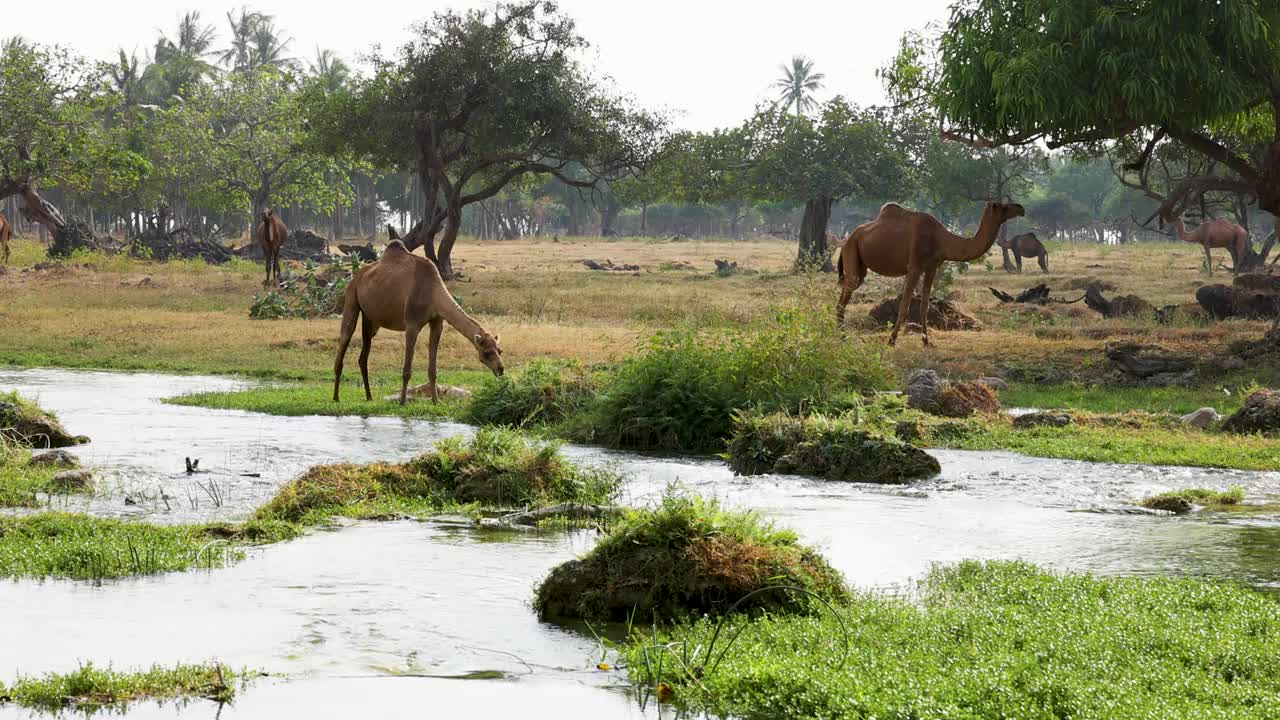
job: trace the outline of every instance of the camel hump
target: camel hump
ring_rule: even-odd
[[[384,250],[383,256],[398,254],[404,254],[406,255],[411,254],[399,239],[390,241]]]

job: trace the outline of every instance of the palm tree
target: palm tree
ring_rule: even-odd
[[[793,107],[796,114],[802,114],[818,106],[813,97],[813,93],[823,88],[824,73],[814,73],[814,62],[801,54],[792,58],[790,64],[780,66],[783,75],[774,83],[774,87],[781,90],[778,102],[782,103],[784,108]]]
[[[334,91],[339,89],[346,83],[350,76],[350,70],[346,63],[331,50],[317,48],[315,61],[308,64],[310,74],[321,81],[321,85],[327,90]]]
[[[231,33],[231,46],[221,53],[219,60],[223,65],[235,70],[241,70],[249,68],[252,63],[252,51],[254,40],[254,35],[258,24],[264,16],[257,12],[250,12],[243,6],[237,19],[232,11],[227,12],[227,19]]]
[[[258,21],[254,29],[250,51],[250,70],[266,67],[285,69],[293,65],[293,59],[285,55],[293,38],[283,38],[274,25],[273,18],[265,15],[259,15]]]
[[[191,11],[181,16],[176,34],[172,38],[162,33],[156,45],[152,65],[147,68],[144,78],[152,94],[161,98],[181,97],[185,89],[213,75],[217,69],[208,61],[217,32],[212,25],[201,23],[199,11]]]
[[[144,84],[142,67],[136,53],[126,53],[125,49],[119,48],[117,61],[106,66],[112,87],[119,95],[125,108],[135,107],[143,102],[144,96]]]

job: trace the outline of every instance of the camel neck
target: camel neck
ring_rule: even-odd
[[[950,242],[946,244],[945,259],[949,261],[956,261],[967,262],[983,257],[995,243],[1001,223],[997,221],[994,213],[988,210],[983,213],[976,235],[971,238],[953,234]]]
[[[1173,221],[1172,225],[1176,234],[1177,238],[1184,242],[1192,242],[1186,230],[1184,221],[1180,218]]]
[[[483,327],[466,313],[457,303],[447,289],[442,286],[437,292],[438,296],[437,307],[442,318],[474,345],[476,335],[482,335],[486,332]]]

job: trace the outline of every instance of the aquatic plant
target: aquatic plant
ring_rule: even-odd
[[[967,562],[930,571],[914,600],[867,593],[829,613],[803,617],[773,616],[699,619],[633,638],[624,656],[632,682],[644,687],[671,685],[675,700],[688,708],[724,717],[823,718],[1075,718],[1272,718],[1280,692],[1280,617],[1273,599],[1233,585],[1182,578],[1107,578],[1056,574],[1019,562]]]
[[[820,415],[795,416],[788,414],[761,415],[754,413],[741,413],[735,417],[735,427],[725,458],[733,472],[742,475],[754,475],[770,473],[810,475],[831,480],[877,483],[903,483],[934,476],[941,471],[938,461],[926,452],[900,440],[886,436],[861,424],[853,417],[832,418]]]
[[[692,614],[723,611],[743,599],[742,611],[766,609],[772,612],[807,612],[813,609],[814,599],[841,600],[849,598],[841,576],[815,551],[799,543],[795,532],[779,528],[755,513],[723,510],[716,502],[668,491],[655,509],[631,510],[583,558],[558,565],[536,589],[534,608],[542,618],[578,617],[623,620],[630,618],[670,620]],[[767,586],[800,587],[801,593],[788,590],[754,594]]]
[[[7,690],[0,684],[0,705],[6,697],[19,706],[58,714],[69,706],[85,712],[108,708],[123,711],[129,703],[144,700],[170,700],[199,697],[219,702],[232,701],[238,689],[260,674],[252,671],[234,671],[218,662],[205,665],[178,665],[170,668],[158,666],[139,672],[121,672],[113,669],[96,667],[90,661],[69,673],[50,673],[40,677],[20,677]]]
[[[545,360],[534,360],[517,371],[486,380],[474,393],[467,412],[467,421],[480,425],[522,427],[531,424],[553,424],[586,411],[598,390],[598,381],[595,375],[577,363]]]
[[[1143,507],[1166,510],[1179,513],[1189,511],[1193,505],[1212,506],[1232,506],[1241,504],[1245,499],[1244,489],[1239,486],[1234,486],[1225,491],[1220,491],[1201,488],[1190,488],[1169,491],[1145,498],[1138,503]]]
[[[256,519],[312,524],[336,515],[364,517],[396,513],[423,513],[470,504],[513,506],[573,502],[597,504],[610,502],[621,484],[621,476],[609,470],[577,466],[564,458],[557,443],[534,440],[509,429],[485,428],[468,439],[457,437],[442,440],[429,452],[405,463],[337,464],[315,466],[285,486],[254,515]]]

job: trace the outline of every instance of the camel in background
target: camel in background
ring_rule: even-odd
[[[928,314],[931,291],[936,274],[945,261],[971,261],[985,256],[994,244],[1000,228],[1006,221],[1026,215],[1023,206],[1015,203],[989,202],[984,210],[976,236],[968,238],[950,232],[932,215],[910,210],[894,203],[884,204],[875,220],[855,228],[841,247],[838,268],[842,289],[836,309],[837,325],[842,327],[846,307],[854,291],[863,284],[868,269],[882,276],[906,278],[897,317],[887,344],[895,345],[899,332],[905,324],[915,290],[923,277],[921,300],[923,344],[929,347]]]
[[[7,265],[10,258],[10,248],[9,243],[11,232],[11,227],[6,216],[0,213],[0,253],[4,256],[0,260],[0,265]]]
[[[1190,233],[1186,231],[1184,220],[1180,217],[1170,221],[1181,241],[1201,245],[1204,250],[1209,276],[1213,275],[1211,248],[1228,249],[1233,261],[1233,273],[1238,274],[1241,262],[1247,257],[1250,246],[1248,232],[1241,226],[1226,219],[1210,219],[1203,222]]]
[[[273,209],[267,209],[262,212],[261,221],[256,230],[257,239],[263,250],[266,269],[266,278],[264,282],[264,287],[270,287],[273,277],[277,286],[280,282],[280,250],[288,236],[289,231],[286,225],[275,214]]]
[[[1003,268],[1008,272],[1013,272],[1014,265],[1009,258],[1011,251],[1016,262],[1016,269],[1018,273],[1022,273],[1022,258],[1036,258],[1043,272],[1048,273],[1048,255],[1047,250],[1035,234],[1030,232],[1009,238],[997,239],[997,245],[1002,248]]]
[[[367,400],[372,400],[368,372],[368,360],[372,341],[380,327],[405,333],[405,353],[400,404],[405,405],[418,335],[424,326],[430,328],[428,377],[432,402],[438,402],[437,377],[437,355],[444,322],[448,323],[471,342],[476,349],[481,363],[500,377],[504,372],[498,336],[490,334],[459,307],[445,285],[435,264],[428,259],[411,254],[401,242],[395,230],[388,226],[391,241],[379,259],[358,272],[346,289],[340,338],[334,367],[335,379],[333,400],[337,403],[344,361],[358,319],[362,319],[362,346],[359,363]]]

